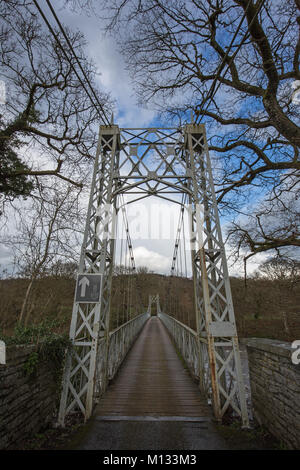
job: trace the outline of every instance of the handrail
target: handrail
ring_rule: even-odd
[[[177,319],[163,312],[162,311],[160,315],[165,315],[169,317],[171,319],[176,323],[185,329],[190,333],[195,336],[197,336],[197,332],[188,326]]]
[[[97,363],[96,386],[95,395],[98,400],[105,390],[107,383],[107,381],[112,380],[118,370],[126,355],[142,328],[149,317],[149,313],[145,312],[128,321],[120,326],[109,332],[109,337],[108,352],[107,347],[106,339],[102,337],[98,344],[98,358]],[[105,370],[106,370],[105,363],[107,359],[107,376]]]
[[[111,336],[116,333],[116,332],[124,327],[130,323],[135,321],[136,319],[142,315],[143,315],[148,312],[143,312],[145,313],[140,314],[124,323],[116,328],[110,331],[109,334]]]
[[[197,332],[173,317],[165,313],[161,312],[158,316],[173,337],[175,341],[176,345],[180,351],[193,377],[197,380],[199,380],[199,346],[197,340]]]
[[[135,339],[146,321],[149,317],[148,312],[141,314],[125,323],[111,332],[110,333],[109,349],[108,358],[108,379],[111,380],[114,376],[122,362]]]

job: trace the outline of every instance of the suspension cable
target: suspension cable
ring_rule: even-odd
[[[37,1],[38,0],[33,0],[33,1],[49,30],[55,39],[57,43],[78,79],[88,96],[91,102],[97,111],[99,116],[105,124],[110,125],[110,122],[106,115],[106,114],[88,78],[82,67],[78,58],[66,34],[63,29],[62,24],[58,23],[63,34],[70,48],[73,53],[75,59],[80,68],[83,73],[89,87],[93,94],[96,99],[97,103],[101,110],[102,114],[100,112],[81,78],[73,64],[72,61],[66,52],[60,41],[58,36],[55,32],[41,8]],[[51,5],[47,0],[48,5],[52,13],[57,21],[59,21]]]
[[[179,217],[176,235],[176,237],[173,255],[172,259],[171,274],[172,275],[173,275],[176,267],[176,263],[180,241],[182,227],[183,225],[184,211],[184,207],[186,200],[187,196],[185,193],[182,197],[180,214]]]
[[[85,70],[84,70],[78,57],[61,23],[58,18],[52,5],[51,4],[50,0],[46,0],[47,3],[50,10],[51,10],[52,14],[56,21],[69,47],[79,67],[87,82],[92,93],[96,100],[98,105],[102,112],[107,122],[109,122],[109,120],[101,103],[100,102],[98,97],[90,83],[89,79],[86,74]]]
[[[129,229],[129,224],[126,209],[125,210],[126,205],[123,194],[121,196],[121,203],[120,208],[122,212],[123,222],[126,238],[127,243],[126,244],[126,273],[127,271],[127,251],[128,249],[128,289],[129,299],[128,297],[129,308],[131,311],[130,307],[133,300],[132,292],[133,288],[133,274],[136,281],[136,287],[137,285],[137,275],[135,262],[132,242]],[[136,292],[137,290],[137,296],[141,310],[143,310],[143,304],[141,296],[140,288],[137,287]]]

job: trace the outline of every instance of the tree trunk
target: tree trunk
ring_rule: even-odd
[[[23,302],[19,318],[19,324],[21,324],[23,319],[24,314],[26,310],[28,300],[32,287],[34,281],[34,277],[33,276],[30,280],[29,284],[27,288],[25,296]]]

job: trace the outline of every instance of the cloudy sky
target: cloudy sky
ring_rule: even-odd
[[[125,69],[125,65],[121,55],[117,52],[117,47],[112,37],[106,38],[101,31],[101,25],[98,18],[80,15],[75,12],[63,9],[60,14],[63,22],[71,27],[80,29],[84,34],[88,42],[87,53],[96,63],[100,74],[98,78],[100,87],[111,94],[116,101],[116,109],[113,121],[121,127],[149,127],[157,125],[157,120],[154,110],[144,107],[138,106],[132,85],[130,76]],[[171,207],[169,203],[160,201],[155,198],[149,198],[141,204],[128,206],[128,216],[135,260],[137,266],[146,266],[153,271],[168,274],[171,268],[171,261],[173,253],[179,212],[179,206]],[[155,229],[171,211],[173,215],[169,231],[161,238]],[[117,246],[116,262],[118,262],[118,255],[120,251]],[[150,230],[145,234],[145,226]],[[56,12],[61,11],[56,6]]]
[[[79,29],[85,36],[88,43],[86,51],[96,64],[99,72],[98,81],[99,87],[110,93],[117,103],[113,121],[121,127],[150,127],[158,125],[155,112],[151,109],[137,105],[130,77],[125,68],[124,62],[112,37],[105,38],[101,30],[100,20],[94,16],[85,16],[83,12],[75,12],[62,7],[63,2],[59,0],[53,4],[59,17],[63,24],[69,26],[73,29]],[[137,226],[149,225],[149,214],[151,214],[151,225],[154,232],[151,237],[142,235],[137,236],[133,235],[133,242],[134,254],[137,266],[147,266],[156,272],[169,273],[170,271],[179,214],[179,205],[171,208],[169,203],[159,203],[159,210],[157,200],[153,202],[154,198],[150,198],[144,202],[143,208],[136,214],[132,214],[132,222]],[[173,218],[169,228],[168,236],[160,237],[154,231],[160,220],[165,220],[171,212]],[[8,266],[11,262],[11,256],[8,249],[2,248],[0,252],[0,262],[2,266]],[[264,254],[249,263],[248,273],[252,273],[265,258]],[[230,274],[242,274],[241,266],[233,266],[229,264]],[[52,15],[43,2],[43,8],[50,22],[54,25],[54,21],[51,21]]]
[[[86,51],[96,64],[98,68],[99,75],[98,79],[100,87],[111,94],[116,101],[117,105],[117,111],[114,117],[115,122],[121,127],[148,127],[155,121],[155,113],[150,109],[143,108],[136,105],[136,101],[131,84],[131,80],[128,74],[125,70],[125,64],[120,54],[118,53],[116,45],[112,37],[105,37],[101,30],[101,23],[99,19],[93,16],[85,16],[83,12],[77,13],[68,9],[58,7],[63,2],[56,2],[56,11],[64,24],[69,26],[74,29],[78,29],[84,34],[88,44]],[[50,11],[48,17],[51,18]],[[45,12],[47,11],[45,6]]]

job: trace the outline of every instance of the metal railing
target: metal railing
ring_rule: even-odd
[[[165,313],[161,312],[158,316],[166,327],[170,333],[173,337],[176,344],[179,350],[191,373],[195,379],[199,380],[199,351],[197,341],[197,335],[196,331],[190,328],[186,325]]]
[[[108,381],[114,377],[116,373],[127,353],[142,328],[149,317],[148,311],[139,315],[113,330],[109,334],[109,339],[108,352],[107,350],[105,337],[101,339],[98,344],[98,354],[96,378],[96,386],[95,395],[97,401],[104,391]],[[107,372],[106,374],[105,362],[106,354],[107,356]]]
[[[111,380],[114,376],[135,339],[144,325],[149,316],[150,315],[146,312],[132,319],[110,332],[110,336],[108,358],[108,379]]]

